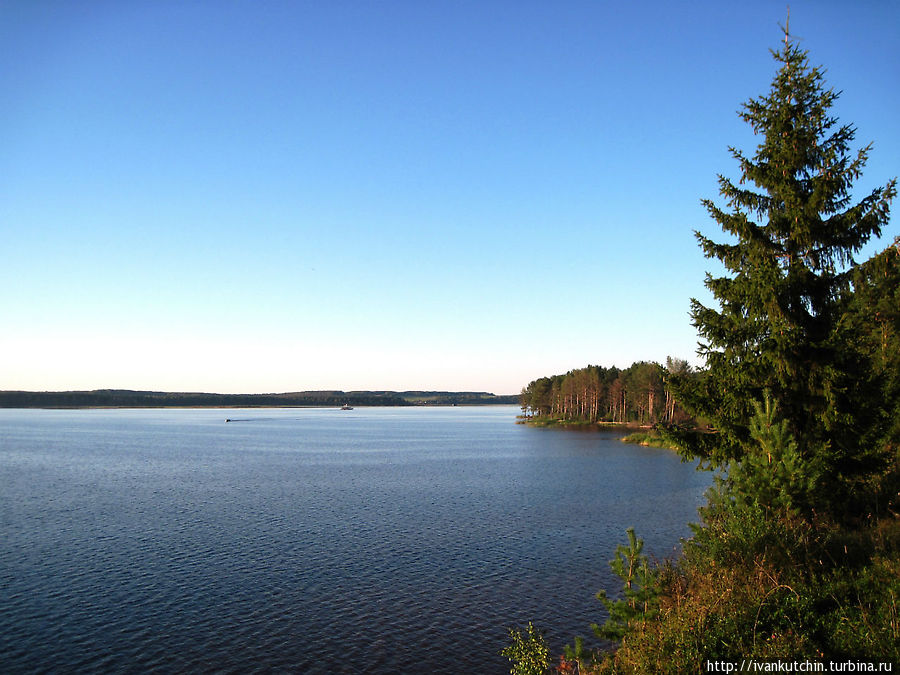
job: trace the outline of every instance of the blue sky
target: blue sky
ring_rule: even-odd
[[[697,337],[687,315],[691,296],[707,300],[702,277],[711,264],[702,257],[691,231],[719,234],[699,200],[717,196],[716,173],[735,175],[729,144],[753,152],[754,137],[735,114],[743,101],[766,92],[776,67],[768,50],[778,46],[785,2],[375,2],[353,1],[305,2],[95,2],[0,2],[0,317],[0,389],[42,390],[120,388],[261,393],[313,389],[452,389],[514,393],[533,378],[595,363],[607,366],[677,356],[694,360]],[[855,147],[875,143],[858,195],[900,174],[900,2],[791,1],[790,27],[842,96],[833,112],[858,129]],[[900,235],[893,222],[865,256]]]

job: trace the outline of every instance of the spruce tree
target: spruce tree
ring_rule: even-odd
[[[692,320],[701,337],[698,353],[706,359],[706,374],[702,379],[672,378],[676,394],[688,410],[708,422],[716,433],[679,436],[685,455],[705,458],[713,467],[743,459],[755,442],[750,429],[754,401],[762,401],[767,390],[803,454],[823,469],[819,495],[838,498],[857,480],[877,467],[878,448],[860,446],[861,430],[877,423],[879,401],[859,399],[865,394],[854,386],[866,365],[846,345],[847,335],[841,326],[842,296],[846,295],[856,253],[888,223],[890,202],[896,193],[896,178],[854,203],[851,189],[866,163],[871,145],[850,153],[856,130],[850,124],[840,125],[830,111],[839,94],[826,87],[822,68],[809,66],[807,52],[799,48],[785,28],[783,47],[771,53],[780,65],[768,93],[745,103],[738,114],[761,139],[752,157],[730,147],[741,175],[737,182],[718,176],[723,206],[706,199],[702,202],[713,219],[731,238],[721,243],[695,232],[706,257],[719,260],[727,272],[722,276],[707,275],[705,284],[720,305],[715,309],[692,299]]]
[[[882,401],[888,427],[885,441],[900,449],[900,236],[893,244],[854,269],[851,287],[845,295],[845,310],[842,319],[842,328],[852,336],[853,345],[869,365],[869,378],[866,382],[866,387],[876,389]],[[875,428],[876,433],[883,430]]]

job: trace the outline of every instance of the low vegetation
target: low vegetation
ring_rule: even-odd
[[[677,445],[670,439],[655,431],[637,431],[626,436],[621,440],[626,443],[659,448],[674,450],[678,449]]]

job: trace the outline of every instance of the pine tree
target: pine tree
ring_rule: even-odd
[[[727,475],[739,497],[756,503],[765,512],[771,510],[784,512],[791,511],[808,504],[817,487],[818,471],[815,465],[803,459],[789,429],[788,420],[778,417],[777,406],[766,391],[763,402],[753,401],[755,413],[750,422],[750,433],[755,445],[740,461],[732,464]]]
[[[768,94],[746,102],[739,114],[761,140],[752,158],[734,148],[728,148],[741,169],[738,182],[719,175],[720,194],[726,205],[702,201],[711,216],[731,238],[722,244],[695,233],[706,256],[720,261],[728,273],[717,277],[707,274],[705,282],[720,306],[716,309],[692,300],[692,319],[702,339],[698,353],[706,359],[707,371],[700,380],[673,377],[676,394],[689,411],[707,420],[717,433],[680,437],[686,455],[704,457],[713,467],[744,457],[755,442],[750,427],[755,402],[768,390],[802,453],[823,467],[823,493],[836,497],[848,483],[874,468],[872,448],[859,447],[860,428],[870,424],[876,415],[853,387],[861,366],[853,351],[845,349],[847,336],[840,327],[842,296],[847,291],[856,253],[888,222],[890,203],[896,193],[896,178],[854,203],[850,190],[864,167],[872,145],[850,154],[855,128],[841,124],[829,113],[839,94],[825,86],[823,69],[808,64],[807,52],[798,47],[785,28],[784,47],[771,53],[780,65]]]
[[[596,636],[602,639],[620,641],[627,633],[629,622],[650,616],[656,609],[657,599],[657,590],[653,584],[655,573],[650,567],[648,557],[642,553],[644,541],[636,537],[634,528],[627,528],[628,544],[616,546],[614,559],[610,561],[610,568],[623,582],[623,598],[613,601],[604,590],[600,590],[596,596],[604,605],[609,615],[604,625],[592,624],[591,627]]]

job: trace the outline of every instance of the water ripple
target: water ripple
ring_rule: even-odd
[[[219,411],[0,411],[0,671],[9,672],[394,673],[507,672],[500,653],[509,626],[533,620],[545,629],[555,651],[602,616],[593,595],[600,587],[614,588],[606,564],[627,526],[636,525],[651,554],[667,555],[687,529],[708,479],[664,452],[638,452],[603,434],[549,434],[512,424],[512,410],[416,410],[404,411],[354,410],[354,419],[311,410],[255,412],[253,424],[223,425]]]

